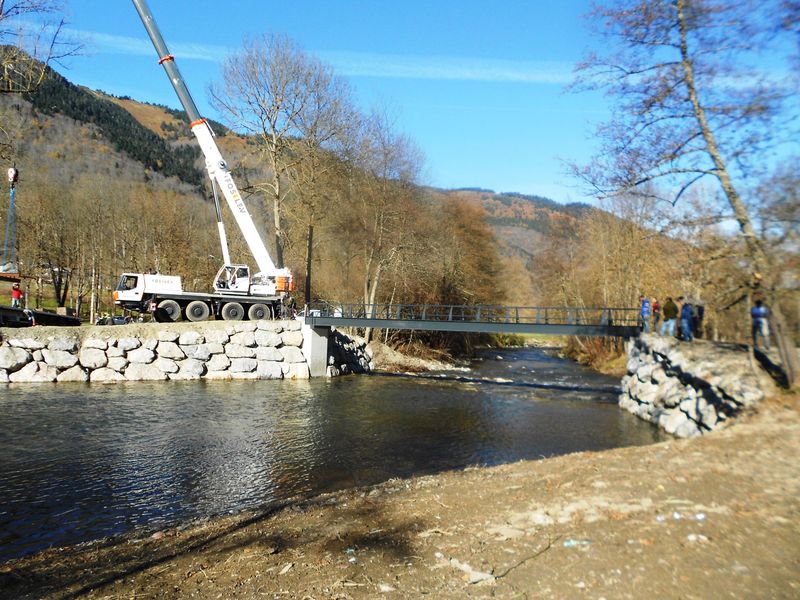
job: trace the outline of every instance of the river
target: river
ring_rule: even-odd
[[[490,465],[580,451],[652,443],[662,438],[658,430],[616,406],[618,379],[600,375],[541,349],[487,350],[469,371],[408,376],[376,375],[302,381],[174,382],[134,382],[111,385],[65,384],[9,385],[0,394],[0,562],[46,548],[134,532],[141,534],[208,516],[230,513],[342,488],[475,465]]]

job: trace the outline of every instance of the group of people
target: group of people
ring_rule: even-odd
[[[678,297],[677,303],[669,296],[662,307],[657,299],[640,295],[640,318],[643,332],[651,332],[651,316],[653,323],[653,330],[664,336],[675,336],[676,325],[679,321],[678,337],[684,341],[691,342],[696,337],[700,336],[705,307],[699,303],[692,303],[682,296]],[[761,299],[756,299],[754,305],[751,309],[753,347],[758,348],[759,337],[766,350],[770,350],[769,337],[769,311]]]
[[[676,336],[676,323],[678,326],[678,338],[691,342],[694,338],[700,334],[704,315],[704,306],[698,303],[693,304],[683,296],[678,297],[677,303],[669,296],[662,307],[657,298],[651,299],[641,294],[640,299],[640,318],[643,332],[651,332],[651,316],[653,323],[652,330],[663,336]]]

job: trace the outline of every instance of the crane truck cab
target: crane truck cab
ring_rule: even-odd
[[[251,276],[249,266],[242,264],[224,265],[218,272],[214,280],[214,290],[219,293],[226,294],[239,294],[255,296],[268,296],[281,295],[294,290],[292,275],[288,269],[276,269],[273,275],[266,275],[259,273]]]

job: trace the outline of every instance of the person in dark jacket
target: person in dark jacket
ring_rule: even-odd
[[[693,341],[693,309],[691,303],[682,296],[679,298],[680,310],[680,327],[681,335],[683,340],[689,342]]]
[[[680,310],[671,297],[668,297],[663,307],[662,311],[664,320],[661,325],[659,333],[663,336],[665,335],[674,336],[675,334],[675,327],[677,318]]]

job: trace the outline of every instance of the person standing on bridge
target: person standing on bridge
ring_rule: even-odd
[[[21,308],[21,304],[23,296],[19,283],[14,283],[12,287],[11,296],[11,308]]]
[[[673,336],[675,335],[675,325],[680,310],[671,297],[668,296],[663,308],[663,321],[659,332],[662,336],[666,335]]]
[[[642,328],[643,332],[648,333],[650,332],[650,326],[651,304],[650,299],[643,295],[640,295],[640,304],[641,302],[640,315],[642,324]]]

